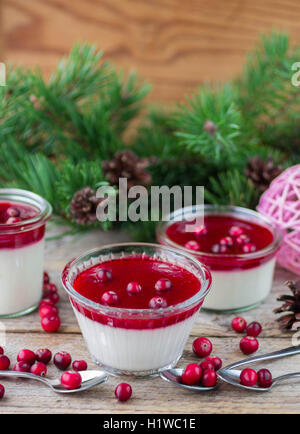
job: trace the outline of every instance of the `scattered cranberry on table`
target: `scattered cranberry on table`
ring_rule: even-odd
[[[45,317],[46,316],[58,316],[58,309],[52,304],[44,300],[42,301],[41,302],[39,308],[39,314],[41,318]]]
[[[70,354],[64,351],[63,351],[56,353],[54,356],[53,361],[56,367],[60,369],[61,370],[65,370],[70,366],[72,359]]]
[[[252,369],[248,368],[242,370],[240,376],[240,381],[242,385],[246,386],[250,386],[250,387],[254,386],[257,382],[258,377],[256,371]]]
[[[41,325],[44,331],[51,333],[56,332],[59,328],[61,324],[61,323],[60,319],[58,315],[48,315],[50,316],[46,316],[41,319]]]
[[[0,355],[3,355],[4,354],[4,350],[3,347],[0,346]]]
[[[58,303],[60,298],[58,294],[55,292],[51,292],[47,294],[47,296],[43,298],[43,300],[51,304],[55,304],[54,305]]]
[[[257,382],[259,386],[260,387],[265,388],[269,388],[272,384],[272,376],[271,372],[267,369],[263,368],[265,369],[260,369],[257,373]]]
[[[76,360],[72,362],[72,367],[74,371],[82,371],[87,370],[88,366],[86,361],[84,360]]]
[[[216,385],[217,381],[217,375],[214,369],[209,369],[205,370],[202,377],[201,382],[204,387],[213,387]]]
[[[23,372],[30,372],[31,366],[32,365],[27,362],[23,361],[18,361],[14,366],[14,371]]]
[[[247,337],[243,337],[240,342],[240,348],[242,352],[246,355],[252,354],[253,353],[257,351],[259,347],[259,343],[257,339],[255,337],[249,336],[245,336]]]
[[[1,355],[0,358],[0,370],[8,370],[10,365],[10,360],[7,356],[3,355]]]
[[[5,393],[5,389],[3,385],[1,383],[0,385],[0,399],[2,399],[3,398]]]
[[[44,285],[50,282],[50,278],[48,273],[46,272],[44,272],[43,275],[43,281]]]
[[[52,353],[49,349],[45,348],[40,348],[42,349],[38,349],[35,353],[36,357],[36,360],[41,362],[45,364],[45,365],[49,363],[52,357]]]
[[[217,356],[210,356],[210,359],[214,367],[214,370],[217,371],[222,367],[222,360]]]
[[[256,337],[261,333],[262,329],[262,327],[260,323],[255,321],[252,321],[246,328],[246,332],[248,336]]]
[[[29,363],[31,366],[36,360],[36,356],[34,352],[28,349],[23,349],[18,353],[17,357],[17,361],[20,362],[22,361],[25,362]]]
[[[132,395],[132,388],[129,384],[125,383],[121,383],[117,385],[115,389],[115,395],[118,400],[122,402],[124,402],[128,400]]]
[[[215,369],[214,366],[214,364],[211,358],[209,357],[208,356],[205,360],[200,363],[200,366],[203,371],[205,371],[207,369]]]
[[[197,364],[195,363],[191,363],[186,366],[181,378],[183,383],[187,385],[194,385],[200,381],[202,373],[202,368]]]
[[[204,337],[199,337],[193,341],[193,350],[196,355],[200,357],[206,357],[210,355],[212,351],[213,347],[211,341],[208,339]]]
[[[82,380],[81,376],[79,372],[71,371],[67,371],[63,373],[61,377],[61,383],[65,389],[71,390],[78,389],[81,385]]]
[[[45,364],[41,362],[36,362],[31,366],[30,371],[31,373],[35,375],[42,376],[46,376],[47,372],[47,368]]]
[[[239,333],[241,333],[245,330],[247,325],[246,320],[242,317],[235,317],[232,321],[231,325],[232,325],[233,330],[234,330]]]

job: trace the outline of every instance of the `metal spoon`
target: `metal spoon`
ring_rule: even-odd
[[[241,371],[239,370],[232,369],[226,370],[228,369],[224,369],[218,372],[219,379],[220,378],[224,381],[234,386],[236,386],[245,389],[263,392],[269,391],[280,381],[296,377],[300,377],[300,372],[287,374],[285,375],[274,378],[270,387],[266,388],[264,388],[256,386],[247,386],[240,384],[240,375]]]
[[[181,377],[184,371],[184,369],[170,369],[160,373],[160,377],[164,380],[172,383],[173,384],[189,390],[196,391],[208,391],[216,388],[216,386],[210,387],[206,387],[195,385],[191,386],[185,384],[181,382]]]
[[[65,389],[61,384],[60,379],[50,379],[25,372],[11,371],[0,371],[0,377],[18,377],[36,380],[41,382],[45,384],[51,388],[54,392],[59,393],[71,393],[80,392],[88,389],[104,382],[108,380],[108,375],[104,371],[90,370],[85,371],[79,371],[82,378],[82,383],[80,387],[76,389],[70,390]]]

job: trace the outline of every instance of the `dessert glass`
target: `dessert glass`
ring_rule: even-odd
[[[229,206],[201,205],[186,208],[177,210],[169,215],[168,221],[157,224],[157,239],[161,244],[191,253],[210,269],[212,277],[212,287],[203,304],[203,309],[223,313],[232,313],[251,309],[263,301],[268,295],[271,289],[275,264],[276,260],[275,256],[279,249],[282,236],[279,230],[273,225],[269,219],[253,210],[239,207]],[[263,249],[250,253],[234,254],[210,253],[198,251],[192,251],[177,243],[168,236],[167,231],[170,226],[180,219],[183,214],[190,221],[191,216],[204,217],[205,226],[205,216],[222,216],[234,218],[259,225],[269,230],[273,236],[273,241]]]
[[[62,274],[62,282],[69,296],[71,304],[88,348],[94,361],[108,371],[116,375],[129,375],[144,376],[155,375],[159,372],[175,366],[182,354],[184,347],[203,301],[209,290],[211,282],[210,272],[189,254],[155,244],[137,243],[126,243],[105,246],[88,252],[70,262],[65,268]],[[192,273],[200,283],[201,288],[195,295],[181,303],[158,309],[133,309],[108,306],[96,303],[78,293],[74,288],[73,284],[76,277],[83,271],[112,259],[136,257],[136,255],[141,255],[178,265]]]
[[[0,189],[0,205],[9,203],[13,206],[18,207],[27,206],[34,210],[34,217],[23,220],[13,223],[0,223],[0,318],[7,318],[20,316],[31,312],[37,307],[42,296],[43,277],[44,265],[44,244],[45,224],[51,215],[52,209],[50,204],[43,198],[31,192],[18,189]]]

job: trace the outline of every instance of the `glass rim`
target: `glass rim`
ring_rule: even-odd
[[[119,243],[109,244],[96,248],[90,250],[73,259],[67,263],[62,272],[61,279],[63,286],[69,296],[86,307],[92,309],[96,312],[100,310],[108,314],[118,313],[122,314],[126,313],[135,315],[146,314],[156,318],[192,307],[203,300],[209,292],[211,284],[211,274],[207,267],[196,259],[191,255],[174,248],[153,243],[126,242],[124,243]],[[87,298],[75,291],[72,284],[68,279],[71,268],[80,263],[82,264],[85,258],[97,253],[98,254],[94,257],[99,259],[100,252],[116,249],[122,250],[122,246],[124,248],[144,247],[144,249],[150,248],[155,249],[159,249],[166,253],[174,254],[191,262],[201,274],[201,288],[195,295],[184,301],[175,305],[168,306],[164,308],[155,309],[151,308],[142,308],[138,309],[130,308],[123,308],[103,305]],[[107,262],[106,258],[103,262]]]
[[[182,250],[185,252],[189,252],[194,256],[198,258],[223,258],[240,260],[242,261],[256,259],[274,254],[278,249],[282,240],[283,236],[282,232],[274,225],[270,219],[254,210],[242,207],[229,205],[216,205],[206,204],[204,205],[190,206],[178,209],[167,216],[168,221],[160,221],[156,227],[156,236],[158,241],[165,245]],[[235,215],[239,214],[239,219],[247,221],[244,217],[250,216],[271,231],[274,238],[272,242],[264,248],[254,252],[237,254],[231,253],[213,253],[197,251],[192,251],[170,239],[167,235],[166,229],[175,222],[180,220],[175,220],[176,216],[182,213],[184,209],[184,215],[188,215],[197,212],[209,215],[216,213],[220,215]]]
[[[31,230],[35,227],[45,222],[51,217],[52,213],[52,207],[50,203],[45,199],[41,196],[37,194],[30,191],[21,189],[13,188],[0,188],[0,202],[4,200],[19,203],[30,205],[38,209],[40,213],[36,216],[19,222],[7,224],[8,223],[0,223],[0,230],[7,232],[13,232],[17,230],[21,229],[22,231]]]

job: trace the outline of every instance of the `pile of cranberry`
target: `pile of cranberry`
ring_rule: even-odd
[[[212,387],[216,385],[217,381],[217,376],[216,371],[220,369],[222,365],[222,361],[219,357],[215,356],[210,356],[213,348],[212,344],[210,340],[204,337],[199,337],[193,341],[193,350],[196,356],[205,359],[199,364],[195,363],[191,363],[187,365],[181,377],[182,384],[191,385],[201,385],[205,387]]]
[[[61,324],[59,313],[57,306],[56,306],[59,300],[59,296],[57,292],[57,286],[49,281],[50,279],[48,273],[44,272],[43,293],[43,298],[39,305],[39,314],[41,318],[41,325],[44,330],[49,333],[56,332],[59,328]]]
[[[68,352],[62,351],[53,355],[53,362],[56,367],[64,372],[61,377],[61,384],[65,389],[72,390],[80,388],[82,381],[80,371],[85,371],[88,367],[86,360],[75,360],[72,362],[72,357]],[[47,373],[47,366],[52,358],[52,352],[46,348],[41,348],[34,352],[29,349],[23,349],[18,353],[16,362],[13,368],[14,371],[23,372],[29,372],[35,375],[44,377]],[[120,383],[115,390],[115,396],[121,401],[126,401],[132,396],[132,389],[130,385],[125,383]],[[0,369],[1,371],[10,369],[11,361],[4,353],[4,349],[0,346]],[[5,390],[4,385],[0,384],[0,399],[4,398]],[[67,370],[70,366],[72,364],[72,370]]]
[[[230,253],[251,253],[256,251],[256,245],[252,243],[249,236],[245,234],[243,228],[236,226],[232,226],[229,230],[227,235],[221,238],[218,243],[211,245],[211,253],[219,254]],[[198,241],[194,240],[188,241],[183,247],[196,251],[201,251],[201,238],[206,236],[208,232],[205,226],[200,226],[196,228],[194,233]]]

